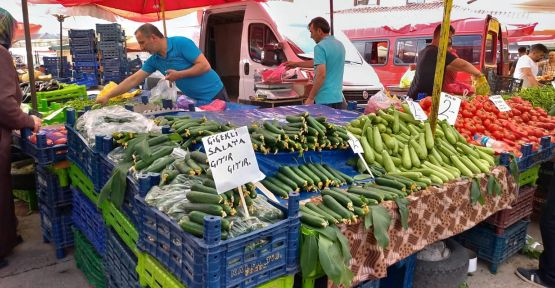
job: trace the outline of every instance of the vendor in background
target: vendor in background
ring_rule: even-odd
[[[408,92],[408,96],[416,101],[418,93],[425,93],[425,95],[431,95],[433,91],[435,72],[437,60],[437,56],[439,51],[438,47],[440,38],[441,25],[439,25],[435,28],[432,43],[418,53],[419,58],[416,67],[416,73]],[[482,73],[470,63],[458,57],[447,51],[445,62],[445,67],[446,71],[457,72],[465,72],[470,74],[474,77],[483,77]],[[455,29],[450,25],[449,38],[449,42],[452,43],[452,38],[455,33]]]
[[[96,102],[104,105],[111,98],[122,94],[137,86],[141,83],[151,74],[158,70],[165,75],[165,79],[174,82],[180,90],[188,96],[196,100],[207,102],[217,99],[229,101],[226,91],[220,78],[217,74],[211,67],[208,61],[191,39],[179,36],[166,38],[154,25],[147,23],[139,27],[135,32],[136,39],[142,50],[148,52],[152,55],[143,63],[141,70],[136,72],[122,82],[116,87],[102,97],[97,98]]]
[[[551,78],[555,77],[555,51],[550,51],[548,55],[548,59],[539,63],[539,67],[541,71],[541,76],[551,76]]]
[[[514,75],[514,71],[515,71],[516,64],[519,58],[523,56],[528,54],[526,47],[519,47],[518,50],[518,55],[517,59],[513,61],[510,63],[511,67],[510,70],[510,74],[511,76]]]
[[[531,46],[530,51],[528,55],[524,55],[520,57],[516,65],[514,73],[514,78],[521,79],[523,80],[522,88],[537,87],[541,85],[536,79],[539,69],[538,62],[543,59],[545,55],[548,51],[546,47],[542,44],[536,44]]]
[[[0,73],[0,116],[0,159],[0,269],[8,264],[5,258],[22,239],[17,234],[17,222],[14,208],[11,173],[11,147],[12,131],[17,129],[30,128],[37,132],[40,128],[41,122],[40,118],[26,114],[20,108],[22,97],[22,93],[19,87],[18,77],[11,55],[8,50],[11,46],[15,30],[16,20],[5,10],[0,7],[0,67],[4,67],[2,73]]]
[[[310,68],[314,67],[315,73],[313,86],[304,104],[323,104],[338,109],[344,108],[346,105],[342,91],[345,60],[345,49],[342,43],[336,39],[333,35],[330,35],[330,25],[324,18],[320,17],[313,18],[308,26],[312,38],[317,44],[314,49],[314,60],[295,62],[290,61],[285,64],[289,67],[297,67]]]

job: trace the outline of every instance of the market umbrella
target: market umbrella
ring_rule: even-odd
[[[19,41],[25,39],[24,23],[20,22],[17,22],[16,27],[14,38],[15,41]],[[36,24],[29,24],[30,33],[31,37],[37,35],[42,27],[42,25]]]

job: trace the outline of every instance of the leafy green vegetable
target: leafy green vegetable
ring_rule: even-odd
[[[316,270],[318,262],[318,241],[316,235],[306,235],[302,234],[303,239],[303,243],[301,247],[300,259],[300,263],[302,275],[312,275]]]
[[[550,111],[553,105],[555,105],[555,88],[552,87],[552,85],[546,85],[539,87],[527,88],[513,94],[512,96],[519,96],[523,99],[532,103],[533,106],[542,108],[546,111]]]
[[[403,229],[406,230],[408,229],[408,221],[409,211],[407,205],[410,203],[408,199],[404,198],[396,198],[395,201],[398,207],[399,215],[400,213],[400,218],[402,225]]]
[[[391,216],[386,208],[382,206],[378,205],[370,206],[370,212],[372,215],[372,220],[374,236],[377,242],[380,247],[385,248],[389,245],[388,230],[391,223]]]

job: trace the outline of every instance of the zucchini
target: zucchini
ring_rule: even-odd
[[[300,191],[300,188],[295,181],[292,180],[286,175],[281,172],[278,171],[274,176],[282,182],[284,183],[292,189],[293,191],[298,192]]]
[[[176,159],[172,157],[174,156],[164,156],[166,157],[159,158],[157,159],[145,169],[142,170],[142,172],[147,173],[151,172],[154,173],[158,173],[160,172],[169,165],[173,163]]]
[[[301,171],[306,175],[310,177],[313,183],[320,189],[321,189],[323,184],[319,177],[307,167],[305,165],[301,165],[297,168]]]
[[[215,195],[218,195],[216,188],[209,187],[201,184],[196,183],[192,185],[191,186],[191,190],[202,192]]]
[[[184,203],[179,206],[182,208],[187,212],[189,213],[193,211],[199,211],[204,212],[208,214],[222,217],[226,217],[227,215],[223,208],[219,205],[212,204],[198,203]]]
[[[353,204],[351,200],[346,196],[341,193],[328,189],[323,189],[321,192],[322,195],[328,195],[332,197],[338,202],[348,209],[349,210],[353,211]]]
[[[394,188],[403,191],[401,192],[406,192],[406,186],[402,183],[391,179],[387,179],[382,177],[379,177],[375,179],[375,183],[381,186],[385,186]]]
[[[316,206],[322,211],[330,215],[334,218],[339,222],[341,222],[346,223],[347,219],[345,219],[335,212],[327,207],[322,203]]]
[[[332,196],[328,195],[323,195],[322,197],[324,204],[325,205],[332,210],[337,212],[343,219],[351,219],[351,214],[348,209],[343,206],[338,202]]]
[[[321,217],[325,219],[330,223],[334,223],[335,224],[339,223],[339,219],[334,218],[333,216],[327,213],[321,209],[315,204],[311,202],[309,202],[305,204],[305,207],[309,209],[317,214]]]
[[[222,204],[223,202],[223,197],[220,195],[213,194],[196,191],[192,190],[186,194],[186,198],[192,203],[196,203],[217,204]]]
[[[283,188],[278,185],[276,185],[270,181],[269,182],[269,178],[265,179],[260,182],[269,190],[274,194],[279,197],[283,199],[288,199],[288,194],[287,190]]]
[[[308,186],[309,187],[310,187],[314,186],[314,182],[311,177],[307,175],[302,171],[300,169],[298,166],[290,166],[289,168],[299,177],[307,182]]]
[[[310,226],[316,227],[319,228],[324,228],[328,226],[329,225],[327,221],[324,218],[316,216],[313,214],[305,213],[301,212],[301,222],[302,222]]]
[[[198,224],[203,225],[204,225],[204,217],[207,216],[212,216],[208,214],[200,211],[193,211],[188,215],[190,220]],[[223,218],[221,218],[221,226],[222,230],[229,231],[231,227],[232,223],[232,222],[227,219]]]
[[[366,206],[366,204],[363,196],[349,193],[346,191],[334,187],[332,190],[348,198],[353,204],[355,206],[361,207],[361,208]]]
[[[353,178],[338,170],[333,168],[326,164],[322,164],[322,165],[325,169],[331,173],[338,179],[343,180],[342,182],[345,183],[350,184],[354,182]]]
[[[203,153],[199,151],[193,151],[189,153],[190,156],[195,162],[200,163],[208,163],[208,159],[205,153]]]
[[[360,187],[352,186],[348,188],[348,192],[363,196],[369,199],[373,199],[377,201],[377,202],[381,202],[384,200],[385,196],[384,192],[375,190],[371,190]]]

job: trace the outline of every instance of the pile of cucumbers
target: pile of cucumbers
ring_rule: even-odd
[[[344,149],[348,148],[348,139],[347,132],[344,127],[329,123],[325,117],[313,117],[307,111],[297,116],[286,116],[287,123],[283,124],[276,121],[265,121],[260,124],[253,124],[249,129],[254,150],[264,153],[291,152],[318,151],[325,149]]]
[[[302,191],[315,192],[327,187],[338,187],[343,185],[352,183],[353,179],[349,176],[336,169],[333,168],[326,164],[310,163],[306,163],[298,166],[281,166],[275,174],[264,179],[261,182],[264,186],[277,196],[287,200],[289,192],[293,191],[298,192]]]
[[[161,116],[154,119],[155,123],[160,126],[169,125],[174,132],[180,135],[184,139],[180,146],[184,149],[188,149],[194,144],[200,143],[202,138],[208,136],[222,132],[224,132],[234,128],[230,123],[222,124],[212,120],[208,120],[204,117],[198,118],[192,118],[189,116]]]
[[[468,144],[463,136],[459,133],[445,121],[440,121],[434,138],[429,122],[416,121],[411,114],[390,108],[356,118],[345,127],[360,140],[364,153],[364,162],[375,167],[382,167],[391,176],[409,179],[416,182],[420,186],[445,183],[463,176],[471,177],[481,173],[488,173],[495,164],[493,149]],[[357,165],[360,172],[366,170],[360,159]],[[404,111],[409,111],[408,105],[403,104]]]

